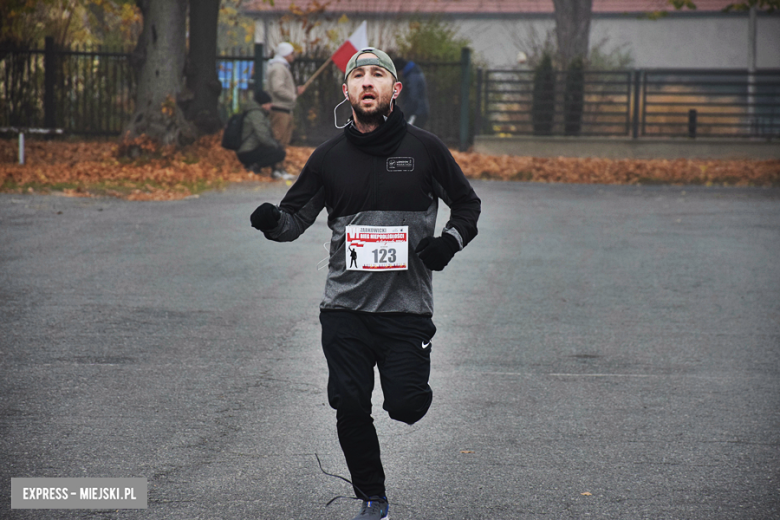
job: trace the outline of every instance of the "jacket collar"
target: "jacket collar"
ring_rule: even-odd
[[[376,129],[371,132],[364,134],[358,131],[351,122],[344,129],[344,133],[348,141],[355,146],[366,153],[377,156],[390,156],[397,150],[406,134],[407,130],[407,124],[401,111],[396,105],[386,120]]]

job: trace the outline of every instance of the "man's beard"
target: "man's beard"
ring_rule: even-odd
[[[350,98],[350,103],[353,109],[358,123],[368,126],[377,126],[381,125],[389,114],[391,101],[390,99],[379,101],[375,108],[370,110],[366,110],[360,105],[360,101],[358,98],[354,103]]]

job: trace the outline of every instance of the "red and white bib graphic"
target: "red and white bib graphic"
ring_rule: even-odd
[[[346,226],[346,260],[347,270],[370,271],[391,271],[408,269],[408,226],[397,226],[393,227],[381,226],[358,226]]]

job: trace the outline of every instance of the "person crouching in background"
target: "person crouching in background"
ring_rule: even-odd
[[[246,105],[242,128],[242,143],[237,152],[237,158],[247,168],[259,174],[264,167],[270,167],[284,160],[286,152],[279,142],[274,139],[269,116],[272,105],[271,96],[263,90],[255,92],[254,99],[249,100]],[[274,179],[282,177],[271,174]]]

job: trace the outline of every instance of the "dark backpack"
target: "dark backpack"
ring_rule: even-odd
[[[248,111],[244,111],[233,115],[228,120],[224,130],[221,145],[224,148],[230,150],[238,150],[243,143],[242,134],[244,119]]]

